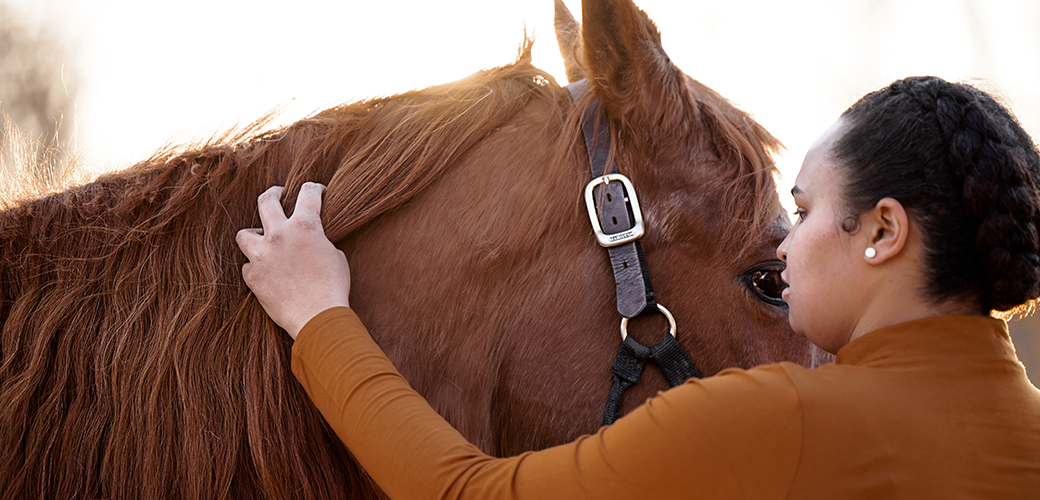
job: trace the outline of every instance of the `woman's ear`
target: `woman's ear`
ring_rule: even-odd
[[[900,202],[893,198],[887,197],[878,201],[874,208],[861,215],[862,232],[868,240],[864,249],[864,257],[869,264],[879,264],[897,256],[903,251],[909,234],[909,219],[906,211]]]

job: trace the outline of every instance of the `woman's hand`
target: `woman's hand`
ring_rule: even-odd
[[[301,188],[293,215],[287,219],[279,201],[284,188],[276,185],[261,194],[258,200],[258,208],[263,228],[242,229],[237,233],[236,240],[240,248],[249,260],[242,268],[243,278],[270,317],[294,339],[305,324],[319,313],[332,307],[349,305],[350,272],[345,256],[325,237],[320,219],[321,196],[326,187],[316,183],[305,183]]]

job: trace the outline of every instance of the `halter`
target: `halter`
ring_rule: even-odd
[[[617,164],[610,155],[611,134],[605,113],[601,111],[599,98],[593,98],[581,117],[581,125],[589,158],[592,180],[585,188],[585,199],[590,219],[598,243],[607,249],[615,276],[618,312],[622,315],[621,328],[622,342],[612,367],[614,382],[609,392],[603,415],[602,425],[609,425],[619,417],[624,391],[637,383],[648,361],[655,362],[673,388],[691,378],[700,376],[676,339],[676,323],[670,312],[657,302],[639,239],[645,232],[642,216],[634,188],[630,180],[618,172]],[[657,344],[648,347],[643,345],[626,333],[629,319],[650,312],[659,312],[669,321],[669,331]],[[572,99],[576,103],[592,88],[583,78],[567,86]]]

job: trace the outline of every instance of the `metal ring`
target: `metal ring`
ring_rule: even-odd
[[[675,337],[676,335],[676,323],[672,315],[664,306],[657,304],[658,311],[669,321],[669,334]],[[621,330],[622,342],[628,337],[627,329],[629,318],[622,318],[620,330]]]

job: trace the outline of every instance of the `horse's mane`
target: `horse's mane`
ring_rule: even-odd
[[[289,373],[290,342],[251,297],[239,275],[244,259],[234,243],[237,229],[259,226],[254,198],[271,184],[287,184],[287,208],[304,180],[328,184],[323,216],[328,234],[335,240],[414,195],[535,97],[554,103],[559,96],[548,75],[531,66],[528,40],[514,64],[481,72],[453,84],[333,108],[279,130],[257,133],[262,122],[203,146],[164,150],[142,163],[89,184],[30,201],[10,202],[0,217],[0,401],[4,401],[0,431],[0,498],[18,498],[36,492],[50,498],[95,497],[134,498],[304,497],[331,498],[363,487],[357,468],[343,467],[349,457]]]
[[[253,199],[270,184],[288,185],[283,203],[290,210],[299,187],[307,180],[328,184],[322,217],[328,236],[336,241],[420,192],[475,145],[536,98],[549,103],[576,123],[577,116],[550,76],[530,65],[531,40],[524,40],[517,62],[438,87],[331,108],[287,127],[265,132],[263,120],[202,145],[165,149],[140,164],[66,191],[27,201],[7,201],[0,216],[0,397],[0,498],[40,497],[335,498],[368,484],[356,468],[343,466],[350,458],[290,374],[290,342],[252,298],[239,277],[244,260],[233,240],[239,228],[260,226]],[[772,168],[759,154],[772,138],[726,119],[716,143],[724,159],[733,150],[754,168],[734,173],[732,182],[760,181]]]

